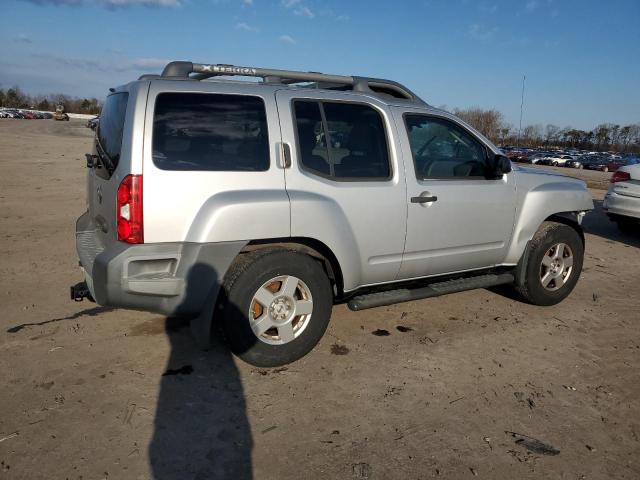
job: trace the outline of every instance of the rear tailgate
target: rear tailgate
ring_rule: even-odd
[[[94,258],[108,246],[117,243],[116,196],[119,185],[128,174],[142,174],[142,139],[148,82],[134,82],[126,86],[117,89],[106,98],[101,114],[92,149],[93,161],[93,168],[88,168],[87,179],[87,213],[79,220],[76,228],[77,240],[76,245],[82,265],[90,277]],[[135,130],[134,125],[140,125],[139,131]]]

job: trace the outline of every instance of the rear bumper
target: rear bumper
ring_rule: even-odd
[[[620,195],[610,190],[604,197],[603,208],[609,216],[621,216],[635,218],[640,220],[640,198],[624,195]]]
[[[101,244],[86,214],[79,218],[76,227],[76,248],[90,293],[99,305],[155,312],[167,315],[192,316],[200,314],[208,299],[217,297],[223,278],[230,264],[247,242],[193,243],[185,242],[132,245],[116,242],[105,247]]]

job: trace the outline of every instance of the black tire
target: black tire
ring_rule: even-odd
[[[584,256],[584,244],[578,232],[570,226],[560,223],[547,221],[543,223],[530,242],[529,256],[525,268],[524,284],[516,287],[516,291],[524,302],[536,305],[545,306],[554,305],[565,299],[573,290],[581,274]],[[541,279],[543,257],[560,243],[568,245],[573,256],[573,266],[565,283],[556,290],[549,290],[543,286]]]
[[[249,364],[260,367],[272,367],[281,366],[297,360],[311,351],[320,340],[329,324],[333,302],[333,295],[329,280],[319,261],[297,251],[280,249],[270,249],[244,254],[237,259],[226,274],[223,286],[221,304],[223,334],[233,353]],[[302,281],[311,293],[313,309],[307,325],[299,335],[287,343],[279,345],[269,344],[259,338],[252,330],[249,317],[255,293],[266,283],[279,276],[293,276]]]

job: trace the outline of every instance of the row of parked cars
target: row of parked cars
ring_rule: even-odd
[[[0,118],[28,119],[49,119],[53,118],[53,114],[48,112],[40,112],[27,110],[13,109],[0,109]]]
[[[507,146],[502,148],[506,156],[511,160],[517,162],[542,165],[561,166],[571,168],[597,170],[605,172],[616,172],[621,166],[634,165],[640,163],[640,158],[632,156],[624,156],[610,153],[588,152],[542,151],[535,149],[519,149]]]

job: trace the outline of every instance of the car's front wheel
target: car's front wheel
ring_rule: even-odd
[[[531,241],[529,247],[529,253],[524,274],[524,282],[516,287],[517,292],[523,300],[531,304],[547,306],[557,304],[566,298],[574,288],[581,273],[584,255],[584,245],[581,237],[575,229],[565,224],[550,221],[544,222]]]
[[[223,331],[232,351],[243,360],[255,366],[266,367],[280,366],[297,360],[312,350],[322,337],[329,323],[333,301],[333,296],[329,280],[321,264],[309,256],[292,250],[274,249],[243,254],[234,263],[225,277],[222,305]]]

